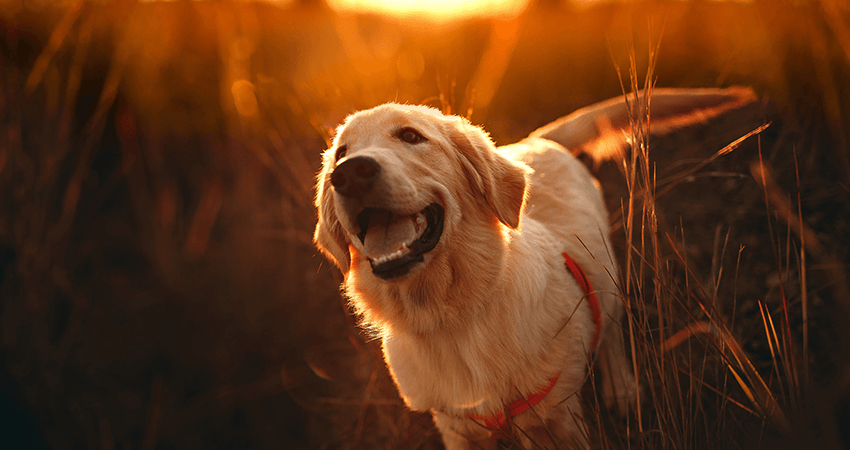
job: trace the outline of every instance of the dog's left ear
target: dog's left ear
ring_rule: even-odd
[[[318,214],[318,220],[314,235],[314,242],[321,251],[338,266],[344,275],[349,271],[350,263],[350,254],[344,232],[336,214],[330,180],[330,174],[333,168],[333,152],[332,148],[325,153],[325,163],[322,170],[318,175],[317,186],[317,193],[315,203]]]
[[[472,187],[485,199],[498,219],[506,225],[514,229],[518,228],[526,197],[527,176],[530,169],[523,164],[510,160],[498,152],[488,135],[480,128],[459,117],[453,117],[448,135],[461,156],[461,162]]]

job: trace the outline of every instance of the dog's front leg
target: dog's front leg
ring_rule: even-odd
[[[434,421],[442,436],[446,450],[497,450],[497,441],[491,437],[491,433],[480,425],[469,419],[450,416],[441,412],[434,412]]]

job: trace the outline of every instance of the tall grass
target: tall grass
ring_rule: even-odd
[[[633,46],[630,54],[628,102],[630,113],[631,153],[621,161],[627,196],[617,215],[626,242],[621,290],[628,313],[627,328],[636,378],[643,387],[637,392],[636,433],[614,440],[602,434],[601,448],[681,449],[746,447],[767,445],[798,449],[821,444],[826,438],[811,424],[812,404],[808,363],[809,340],[806,265],[806,250],[816,238],[804,221],[799,191],[794,211],[785,193],[777,186],[762,158],[760,134],[770,126],[769,122],[752,130],[689,169],[669,177],[659,187],[656,164],[650,153],[651,106],[658,47],[649,48],[649,64],[641,87]],[[764,189],[765,226],[772,246],[781,300],[778,310],[758,301],[760,317],[765,332],[758,338],[769,345],[771,370],[767,371],[745,350],[735,323],[737,298],[718,298],[719,286],[731,272],[733,285],[739,282],[741,245],[734,267],[725,267],[729,231],[723,239],[721,226],[717,226],[710,273],[701,272],[688,261],[688,230],[680,223],[673,234],[659,226],[658,198],[711,162],[735,150],[747,139],[758,139],[758,160],[752,163],[752,175]],[[792,275],[798,277],[800,308],[792,311],[784,282]],[[802,334],[791,332],[791,316],[802,316]],[[789,228],[785,240],[776,233],[777,217]],[[754,438],[751,426],[761,430]],[[801,181],[796,170],[797,189]],[[799,241],[792,240],[793,229]]]

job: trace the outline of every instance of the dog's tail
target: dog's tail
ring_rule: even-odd
[[[596,164],[622,154],[629,140],[630,120],[638,120],[638,102],[644,102],[645,91],[640,91],[636,95],[620,96],[580,109],[533,132],[530,136],[547,139],[557,142],[573,152],[588,154]],[[652,89],[649,99],[650,111],[650,133],[660,134],[692,124],[706,121],[727,111],[738,108],[755,101],[757,97],[752,89],[744,87],[686,89],[664,88]]]

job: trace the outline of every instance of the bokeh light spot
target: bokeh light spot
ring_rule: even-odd
[[[253,116],[257,111],[258,107],[253,84],[246,80],[242,79],[235,82],[232,86],[231,91],[234,98],[235,105],[237,110],[240,115],[247,117]]]

